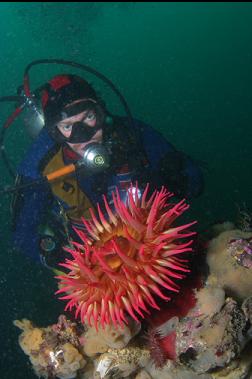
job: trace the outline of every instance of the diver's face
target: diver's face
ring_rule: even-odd
[[[74,124],[80,122],[87,124],[91,128],[96,128],[97,119],[95,110],[91,109],[88,109],[78,114],[67,118],[66,118],[58,123],[57,126],[58,129],[64,137],[69,138],[75,126]],[[85,142],[76,143],[72,143],[68,142],[67,143],[71,148],[74,151],[81,156],[83,156],[86,146],[92,143],[102,143],[102,129],[98,129],[91,139]],[[78,100],[68,105],[70,106],[77,103],[83,100]]]

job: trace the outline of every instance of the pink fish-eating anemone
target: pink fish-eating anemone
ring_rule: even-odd
[[[183,257],[184,253],[191,252],[193,241],[190,237],[196,233],[188,230],[196,221],[180,226],[174,226],[176,219],[189,208],[184,199],[177,203],[170,203],[169,199],[174,195],[163,188],[159,191],[154,191],[148,199],[148,184],[142,195],[138,196],[138,188],[134,192],[132,185],[129,191],[127,204],[122,203],[118,190],[113,194],[114,211],[112,211],[105,197],[103,197],[107,215],[106,219],[98,204],[97,208],[97,217],[92,209],[90,209],[90,220],[81,219],[87,231],[75,230],[82,243],[72,242],[72,248],[65,248],[72,255],[72,259],[67,259],[61,265],[68,269],[69,273],[58,276],[60,289],[57,293],[67,293],[60,299],[69,300],[65,310],[76,308],[75,317],[80,317],[82,322],[97,327],[112,323],[116,326],[120,325],[123,327],[128,315],[137,321],[149,314],[149,308],[160,309],[154,298],[159,297],[168,302],[173,291],[179,292],[178,280],[183,278],[189,270]]]

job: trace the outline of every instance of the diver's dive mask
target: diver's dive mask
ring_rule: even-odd
[[[83,143],[87,142],[91,140],[98,130],[103,128],[105,114],[103,109],[99,103],[92,99],[87,99],[71,105],[65,106],[46,126],[49,132],[53,139],[60,143],[64,142],[73,143]],[[84,112],[85,111],[91,112],[89,114],[94,114],[96,118],[96,122],[95,126],[91,126],[87,124],[84,120],[88,117],[88,113],[84,116],[83,120],[76,122],[72,124],[72,131],[70,137],[65,137],[60,131],[57,126],[60,121],[64,121],[64,119],[69,118]]]
[[[62,143],[69,143],[73,144],[86,143],[92,140],[97,131],[103,129],[105,120],[105,113],[101,105],[92,99],[84,99],[84,100],[65,106],[62,110],[56,117],[53,125],[48,128],[56,141]],[[79,167],[85,168],[85,174],[91,174],[95,172],[99,172],[109,167],[109,155],[107,149],[102,143],[90,142],[85,148],[83,156],[78,160],[77,165]],[[86,112],[82,120],[75,122],[72,124],[65,124],[71,126],[72,131],[70,137],[65,137],[58,128],[57,124],[61,121],[80,114]],[[94,126],[90,126],[84,121],[89,115],[89,114],[97,119]]]

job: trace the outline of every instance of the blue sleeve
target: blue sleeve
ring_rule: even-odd
[[[164,185],[169,189],[179,196],[190,198],[199,196],[203,190],[204,184],[203,174],[201,169],[195,161],[184,153],[176,150],[174,146],[167,141],[163,135],[150,126],[136,120],[136,124],[138,131],[139,141],[143,143],[147,158],[151,166],[153,179],[157,186]]]
[[[49,205],[49,198],[50,190],[48,184],[35,184],[37,185],[28,186],[24,189],[19,191],[15,198],[13,210],[13,241],[14,247],[21,251],[28,256],[39,262],[39,239],[38,228]],[[39,168],[41,161],[54,146],[54,142],[50,137],[44,127],[39,135],[29,148],[17,169],[18,174],[21,179],[21,185],[27,183],[31,183],[42,179]]]
[[[139,137],[143,143],[146,154],[149,161],[153,169],[157,169],[159,164],[160,160],[166,153],[175,152],[176,150],[173,145],[168,142],[161,133],[157,131],[150,126],[141,122],[137,121],[136,124],[140,132]]]
[[[24,190],[20,191],[17,197],[14,211],[13,230],[13,247],[22,251],[26,255],[36,261],[40,262],[39,249],[39,233],[38,228],[49,205],[49,190],[46,185],[35,185]],[[33,181],[28,178],[22,179],[22,184]]]
[[[197,163],[190,158],[190,157],[185,155],[185,165],[183,170],[182,173],[187,179],[187,186],[185,195],[188,199],[189,198],[197,197],[202,194],[204,187],[204,178],[202,170]]]

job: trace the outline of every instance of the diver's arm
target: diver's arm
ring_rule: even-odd
[[[13,211],[14,212],[13,223],[13,244],[15,248],[22,251],[26,255],[36,261],[40,262],[40,238],[38,229],[44,215],[49,205],[49,190],[46,185],[35,185],[19,192],[16,199]],[[31,181],[31,179],[22,177],[22,185]]]
[[[168,188],[173,192],[179,197],[191,198],[197,197],[202,193],[204,186],[203,174],[199,166],[187,155],[180,151],[175,151],[166,153],[160,160],[158,169],[161,177],[164,183],[167,183]]]
[[[157,186],[165,185],[169,190],[175,193],[179,197],[184,197],[189,198],[198,196],[202,193],[204,185],[203,174],[200,168],[194,160],[182,152],[177,150],[166,140],[163,135],[151,127],[141,122],[137,122],[141,135],[141,140],[144,145],[144,148],[151,167],[153,180]]]

